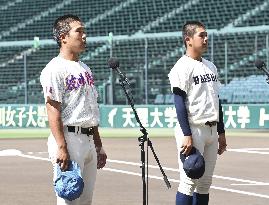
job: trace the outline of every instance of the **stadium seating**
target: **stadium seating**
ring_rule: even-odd
[[[117,35],[129,34],[134,33],[150,22],[174,8],[187,2],[187,0],[169,0],[165,2],[148,0],[143,1],[133,0],[126,1],[120,0],[109,1],[103,0],[95,0],[89,1],[84,0],[80,1],[75,1],[65,6],[37,19],[33,22],[25,27],[19,29],[11,35],[2,38],[5,40],[20,40],[33,39],[35,35],[43,39],[51,38],[51,28],[54,20],[59,16],[69,13],[78,14],[83,19],[86,24],[89,23],[87,32],[91,36],[104,36],[111,32]],[[26,0],[23,7],[20,4],[14,7],[12,11],[2,22],[7,26],[2,30],[7,30],[10,26],[14,26],[31,16],[31,14],[35,15],[43,10],[48,11],[52,8],[48,7],[54,4],[50,1],[42,3],[41,1],[37,1],[35,6],[39,9],[34,9],[32,13],[31,0]],[[10,19],[18,9],[20,5],[24,11],[28,11],[23,16],[23,18],[14,19]],[[91,23],[91,21],[99,15],[107,15],[107,18],[100,18]],[[115,12],[111,12],[113,6],[118,7]],[[123,5],[127,2],[130,2],[127,7]]]
[[[81,19],[85,22],[89,20],[111,8],[114,4],[118,4],[123,1],[121,0],[107,1],[103,0],[93,1],[88,1],[74,1],[70,4],[67,5],[60,9],[55,10],[55,12],[51,12],[47,15],[43,16],[27,26],[20,29],[16,32],[9,36],[2,39],[7,40],[26,40],[33,39],[36,35],[41,39],[48,39],[52,38],[52,28],[54,20],[58,17],[62,15],[71,13],[79,15]],[[91,25],[86,32],[93,36],[93,30]],[[48,5],[52,6],[55,4],[55,0],[54,3],[48,1]],[[49,7],[44,8],[49,10]],[[29,7],[25,10],[30,9]],[[46,1],[42,1],[41,3]],[[31,14],[31,9],[30,12]]]
[[[209,29],[220,29],[229,24],[232,20],[237,18],[239,15],[243,14],[250,9],[263,2],[263,0],[259,0],[255,1],[251,0],[242,1],[238,0],[237,1],[223,0],[216,1],[214,0],[208,0],[204,1],[200,1],[182,12],[172,16],[166,20],[150,30],[149,32],[158,32],[177,31],[181,30],[181,26],[183,25],[185,21],[189,20],[193,20],[193,19],[202,21]]]
[[[225,59],[224,52],[225,54],[225,42],[227,42],[228,52],[228,76],[229,80],[235,77],[246,76],[254,74],[259,74],[259,71],[254,67],[254,62],[257,58],[264,59],[266,58],[266,52],[262,53],[258,55],[257,51],[261,51],[266,48],[266,38],[267,32],[260,32],[255,34],[248,32],[243,32],[239,34],[238,33],[232,34],[227,34],[214,37],[214,62],[217,67],[221,70],[220,74],[220,79],[224,81],[224,77]],[[255,45],[255,41],[258,43]]]
[[[87,28],[88,37],[97,36],[107,36],[110,31],[115,35],[126,35],[133,36],[140,32],[153,33],[180,31],[182,25],[185,21],[194,19],[202,21],[210,29],[221,29],[230,26],[240,27],[245,26],[254,26],[267,24],[269,7],[264,0],[247,1],[213,0],[204,1],[194,0],[169,0],[165,1],[157,0],[147,0],[143,1],[135,0],[93,0],[89,1],[83,0],[70,0],[57,2],[50,0],[46,1],[36,0],[17,0],[8,3],[4,0],[0,9],[0,20],[1,26],[0,37],[1,41],[32,40],[36,35],[43,39],[51,39],[53,21],[59,16],[69,13],[76,14],[82,18]],[[249,32],[242,32],[214,34],[213,48],[211,44],[212,35],[209,39],[209,49],[204,58],[212,60],[219,69],[219,79],[223,82],[227,80],[227,85],[222,87],[221,97],[224,102],[232,103],[249,102],[267,102],[265,90],[261,91],[264,95],[258,98],[252,96],[250,87],[248,93],[236,93],[241,89],[232,90],[239,87],[235,78],[249,80],[248,75],[254,81],[254,77],[262,81],[258,75],[262,73],[254,67],[253,63],[256,58],[266,59],[267,54],[266,43],[267,30],[253,33],[250,27]],[[170,103],[174,100],[170,97],[170,90],[167,75],[169,71],[184,51],[181,38],[177,37],[158,38],[148,37],[147,58],[149,103]],[[29,50],[30,46],[0,47],[0,69],[2,74],[0,78],[0,91],[5,94],[0,96],[0,103],[24,103],[24,72],[23,68],[24,62],[22,56],[23,52]],[[122,71],[126,73],[128,77],[138,82],[132,85],[134,90],[136,103],[144,103],[144,88],[143,81],[145,73],[145,39],[113,41],[112,55],[119,58]],[[43,45],[31,51],[27,56],[28,99],[30,103],[42,103],[43,99],[39,79],[40,72],[52,57],[58,54],[58,49],[56,45]],[[110,45],[105,41],[88,42],[87,52],[82,55],[82,60],[92,68],[95,75],[97,87],[108,84],[111,71],[107,66],[107,61],[111,54]],[[225,43],[227,43],[228,49],[227,79],[225,77]],[[120,102],[125,102],[122,93],[116,93]],[[241,19],[236,25],[232,23],[237,19]],[[256,81],[247,85],[257,85]]]
[[[0,66],[1,68],[1,63],[7,62],[8,61],[16,56],[22,54],[20,53],[29,47],[27,46],[21,46],[19,47],[3,47],[1,48],[0,46],[0,54],[1,52],[0,59]]]
[[[55,1],[53,0],[49,0],[45,1],[39,0],[34,1],[30,0],[25,0],[15,4],[7,9],[6,11],[2,12],[0,12],[0,21],[1,29],[0,36],[2,36],[3,32],[8,31],[10,28],[18,26],[21,23],[32,18],[36,15],[40,14],[41,12],[49,9],[50,7],[55,6]],[[24,33],[33,32],[30,30],[26,30],[28,31]],[[15,38],[12,39],[16,40]],[[20,31],[17,32],[20,33]]]
[[[220,98],[224,104],[225,103],[243,104],[252,103],[268,103],[269,101],[269,84],[266,83],[266,77],[262,75],[250,75],[250,76],[243,78],[235,78],[228,84],[222,87],[220,91]]]
[[[254,18],[250,18],[242,19],[242,21],[238,24],[236,25],[237,27],[250,26],[267,25],[269,20],[269,14],[268,16],[269,8],[269,2],[267,1],[265,1],[265,4],[263,9],[262,7],[262,11],[258,11],[257,14],[256,12]]]

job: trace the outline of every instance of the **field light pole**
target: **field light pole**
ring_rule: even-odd
[[[28,104],[28,85],[27,80],[28,82],[27,77],[27,54],[30,52],[27,50],[23,52],[24,69],[24,81],[25,85],[24,94],[25,98],[24,99],[24,104]],[[39,48],[40,40],[39,42],[39,37],[35,36],[37,37],[34,37],[33,45],[33,49],[35,49]]]
[[[266,38],[266,65],[269,65],[269,36],[267,33]],[[269,85],[269,75],[266,80],[266,81]]]
[[[27,52],[26,50],[23,54],[24,66],[24,79],[25,87],[24,92],[25,90],[25,96],[24,103],[27,104],[28,104],[28,93],[27,78]]]
[[[227,40],[225,40],[225,85],[229,84],[228,83],[228,47]]]
[[[109,104],[113,105],[114,103],[115,98],[114,95],[114,85],[115,87],[114,78],[114,74],[111,69],[110,74],[110,93],[109,91],[110,95],[110,102]],[[113,53],[113,34],[114,33],[110,32],[108,38],[108,39],[110,46],[110,57],[112,57]]]
[[[144,59],[145,57],[144,61],[145,59],[144,71],[145,73],[144,78],[145,94],[145,104],[148,104],[148,41],[146,37],[145,39],[145,55]]]

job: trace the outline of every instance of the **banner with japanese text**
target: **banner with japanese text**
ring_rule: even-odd
[[[48,121],[45,105],[0,105],[0,128],[44,128],[48,127]],[[252,105],[223,105],[224,124],[226,128],[233,129],[242,129],[246,128],[261,129],[269,128],[269,105],[264,105],[254,104]],[[140,105],[135,107],[139,117],[139,118],[144,127],[149,128],[170,128],[174,127],[177,120],[175,109],[173,105]],[[100,127],[117,128],[126,128],[139,127],[136,121],[135,116],[130,106],[118,106],[100,105]]]
[[[269,128],[269,105],[262,105],[264,104],[258,105],[259,104],[255,105],[223,105],[223,109],[224,121],[225,127],[230,129],[234,128],[238,129],[242,128],[242,129],[246,128],[261,129]]]
[[[44,128],[48,127],[48,121],[46,109],[44,105],[17,105],[13,104],[15,105],[0,105],[0,127],[5,128]]]
[[[226,128],[230,129],[237,128],[235,129],[247,128],[260,129],[269,128],[269,105],[260,105],[223,105],[224,124]],[[169,106],[165,105],[150,105],[148,106],[137,106],[136,110],[141,121],[144,127],[155,128],[171,128],[175,126],[177,119],[175,108],[173,105]],[[102,107],[102,125],[105,127],[115,127],[119,128],[132,127],[137,127],[136,119],[132,110],[129,106],[123,106],[119,107],[113,106]]]
[[[176,122],[177,122],[177,118],[174,106],[156,105],[146,105],[144,106],[136,106],[136,110],[140,120],[143,126],[147,128],[170,128],[174,127]],[[101,107],[101,111],[102,109],[101,116],[102,127],[107,127],[126,128],[139,127],[132,109],[130,106],[105,106]]]

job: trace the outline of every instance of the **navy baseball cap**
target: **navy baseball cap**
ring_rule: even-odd
[[[81,171],[79,165],[75,162],[70,160],[67,171],[61,171],[60,167],[57,163],[57,177],[55,181],[54,182],[54,189],[58,196],[67,200],[71,201],[76,199],[79,198],[83,191],[84,185],[84,183],[81,175]]]
[[[187,156],[181,153],[180,154],[180,158],[183,164],[183,168],[187,176],[192,179],[198,179],[202,177],[205,171],[205,163],[204,158],[199,151],[199,150],[194,147],[192,147],[192,148],[189,155]]]

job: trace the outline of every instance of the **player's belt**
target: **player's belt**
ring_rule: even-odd
[[[81,134],[85,134],[89,136],[89,135],[93,135],[94,132],[93,127],[84,128],[80,127],[77,127],[77,130],[79,130]],[[75,134],[76,130],[76,126],[67,126],[68,130],[68,132],[74,132]]]
[[[204,124],[211,127],[214,126],[218,125],[217,124],[217,121],[214,121],[210,122],[208,121]]]

